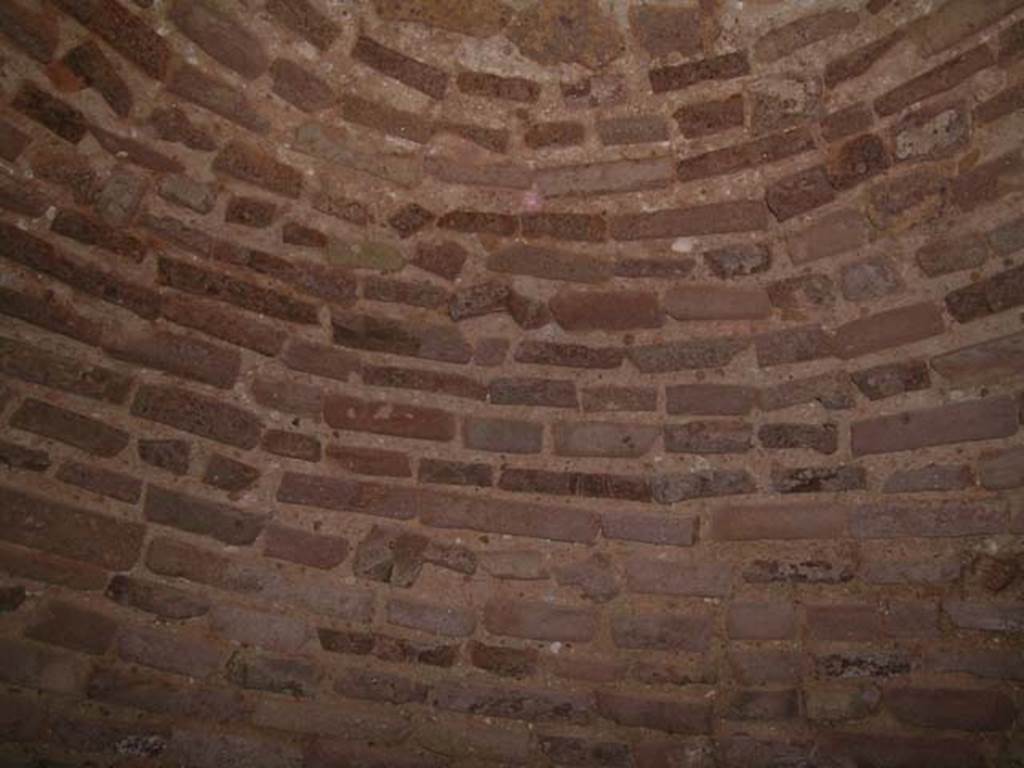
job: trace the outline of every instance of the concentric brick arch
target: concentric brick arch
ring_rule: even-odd
[[[541,0],[0,0],[0,420],[0,760],[4,765],[279,766],[935,767],[1014,766],[1024,759],[1018,720],[1024,671],[1022,378],[1024,7],[1022,0]]]

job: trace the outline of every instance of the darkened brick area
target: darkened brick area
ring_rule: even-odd
[[[1024,761],[1019,710],[1024,706],[1024,146],[1024,0],[838,1],[362,0],[0,0],[0,766],[539,768],[1013,768]]]

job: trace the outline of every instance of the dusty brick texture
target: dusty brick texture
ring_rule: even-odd
[[[0,0],[0,766],[528,768],[1013,768],[1024,759],[1024,0]]]

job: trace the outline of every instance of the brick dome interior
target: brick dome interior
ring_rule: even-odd
[[[7,766],[406,768],[514,766],[628,768],[1010,768],[1024,766],[1024,546],[1024,263],[1024,0],[0,0],[0,764]]]

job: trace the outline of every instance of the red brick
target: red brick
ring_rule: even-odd
[[[10,468],[38,472],[45,472],[52,465],[47,451],[32,449],[4,440],[0,440],[0,461]]]
[[[356,446],[348,446],[335,443],[329,443],[326,449],[327,458],[337,463],[347,471],[358,474],[383,476],[406,477],[412,475],[408,457],[404,454],[396,451]]]
[[[31,141],[31,137],[5,119],[0,118],[0,157],[7,161],[12,163],[19,158]],[[14,8],[8,4],[7,8]]]
[[[116,574],[111,580],[106,592],[107,597],[119,604],[147,612],[168,619],[186,619],[204,615],[209,611],[209,604],[204,598],[192,595],[182,590],[162,584],[158,582],[121,574]]]
[[[322,51],[328,49],[341,32],[338,26],[307,0],[268,0],[266,9],[277,21],[297,35],[305,39]]]
[[[272,525],[267,528],[264,538],[264,555],[270,557],[326,570],[332,569],[346,559],[349,549],[348,543],[343,537],[310,533],[297,528],[291,528],[278,525]]]
[[[71,209],[60,209],[51,224],[51,231],[73,239],[85,245],[95,246],[132,260],[137,263],[143,260],[147,251],[146,245],[136,237],[106,223]]]
[[[898,29],[893,32],[858,47],[847,53],[830,60],[826,66],[824,76],[825,85],[832,90],[845,81],[864,75],[891,50],[905,39],[907,32],[903,29]]]
[[[734,602],[729,606],[726,618],[726,630],[730,639],[763,641],[772,640],[788,640],[795,636],[797,626],[795,609],[792,605],[785,603],[770,603]]]
[[[809,325],[757,335],[754,340],[759,367],[769,367],[777,365],[805,362],[835,356],[835,340],[819,326]]]
[[[166,671],[203,679],[215,671],[224,663],[228,655],[227,649],[204,638],[180,633],[173,634],[161,629],[138,625],[125,625],[120,630],[116,639],[117,656],[127,661]]]
[[[910,538],[955,537],[998,534],[1006,530],[1008,515],[1006,507],[998,503],[950,502],[893,503],[871,504],[855,507],[850,512],[850,530],[855,538]]]
[[[471,359],[472,349],[459,330],[447,325],[420,323],[404,323],[370,315],[345,313],[335,310],[332,314],[333,342],[338,345],[364,350],[417,357],[444,362],[465,363]]]
[[[910,726],[975,731],[999,731],[1008,728],[1015,718],[1016,708],[1012,700],[1002,692],[987,690],[920,688],[901,688],[891,687],[886,690],[883,699],[884,706],[900,722]]]
[[[0,336],[0,371],[6,376],[64,391],[77,395],[121,405],[126,399],[133,379],[115,371],[42,350],[34,346]]]
[[[457,528],[561,541],[594,542],[598,529],[598,521],[589,511],[570,507],[550,507],[529,503],[439,494],[427,496],[422,490],[418,495],[425,501],[420,511],[420,519],[425,525],[441,528]]]
[[[248,651],[240,651],[233,654],[227,665],[226,675],[229,681],[243,688],[280,693],[289,693],[298,697],[311,696],[315,691],[321,675],[314,665],[304,659],[293,659],[268,653]]]
[[[993,202],[1020,188],[1018,180],[1020,172],[1024,166],[1020,150],[1015,150],[961,171],[953,183],[952,192],[952,200],[963,212],[969,212],[980,206]]]
[[[452,414],[438,409],[362,400],[333,393],[325,398],[324,418],[327,423],[334,428],[383,434],[417,439],[446,441],[455,437],[455,420]]]
[[[341,115],[345,120],[382,133],[419,144],[426,144],[435,132],[435,127],[432,122],[424,120],[421,114],[397,109],[388,105],[376,102],[348,92],[342,96]]]
[[[659,504],[673,504],[683,500],[753,493],[757,488],[750,474],[744,469],[735,470],[725,469],[656,475],[651,481],[652,495]]]
[[[723,597],[728,594],[732,579],[731,569],[728,565],[697,562],[688,562],[648,559],[636,556],[626,561],[626,578],[629,589],[637,593],[700,597]]]
[[[753,407],[756,391],[750,387],[737,385],[690,384],[666,386],[666,409],[669,414],[709,415],[747,415]]]
[[[658,428],[605,422],[592,422],[572,423],[563,422],[553,425],[555,453],[562,456],[584,456],[635,457],[644,455],[650,450],[659,434]]]
[[[628,241],[753,231],[766,229],[768,222],[767,210],[763,203],[756,201],[738,201],[734,202],[713,203],[687,208],[679,208],[641,213],[620,215],[612,218],[610,224],[611,237],[616,240]]]
[[[519,378],[500,378],[492,380],[489,385],[488,399],[493,405],[526,405],[578,409],[575,385],[572,381],[521,377]]]
[[[836,197],[823,166],[816,166],[809,169],[790,175],[772,183],[766,190],[766,203],[780,222],[832,202]]]
[[[620,411],[653,412],[657,407],[657,394],[655,389],[640,387],[599,386],[585,388],[581,394],[581,404],[584,412],[611,412]]]
[[[250,80],[260,76],[268,67],[268,58],[259,39],[250,33],[233,18],[216,6],[208,5],[200,0],[179,0],[172,7],[168,15],[181,32],[212,58]]]
[[[492,485],[492,467],[486,464],[449,461],[438,459],[422,458],[419,463],[417,476],[420,483],[426,483],[486,487]]]
[[[941,312],[934,304],[922,303],[883,312],[848,322],[836,329],[835,338],[838,355],[846,360],[882,350],[915,342],[941,334],[945,330]]]
[[[772,163],[815,149],[813,138],[805,128],[797,128],[791,130],[682,159],[677,165],[677,175],[681,181],[687,182],[734,173],[749,168]]]
[[[530,340],[521,341],[513,358],[518,362],[579,368],[613,369],[620,367],[623,357],[622,349],[610,347],[590,347],[582,345]]]
[[[682,64],[651,69],[649,75],[652,91],[658,93],[679,90],[704,82],[719,80],[730,80],[750,73],[750,66],[745,52],[735,52],[710,58],[687,62]]]
[[[844,297],[849,301],[868,301],[900,292],[905,288],[897,267],[890,258],[883,256],[877,256],[845,264],[840,271],[840,287]]]
[[[882,399],[905,393],[929,388],[931,383],[926,362],[909,361],[878,366],[853,373],[851,378],[865,396],[872,400]]]
[[[931,446],[1004,437],[1015,434],[1018,428],[1016,403],[1010,397],[996,397],[987,399],[961,402],[933,408],[907,412],[854,422],[851,426],[851,445],[854,455],[860,455],[910,450]]]
[[[392,598],[387,605],[387,619],[392,624],[429,633],[453,637],[462,637],[472,634],[476,624],[476,616],[466,609],[436,605],[404,598]]]
[[[268,430],[264,433],[261,443],[261,448],[269,453],[299,460],[318,462],[322,454],[321,446],[319,440],[312,436],[280,430]]]
[[[669,141],[669,131],[666,123],[660,116],[652,115],[637,115],[598,119],[596,123],[596,129],[603,146],[613,146],[665,142]]]
[[[975,116],[978,121],[984,124],[990,123],[1024,109],[1024,84],[1017,84],[1001,91],[991,98],[978,105],[975,110]]]
[[[87,85],[95,89],[118,116],[124,118],[129,115],[134,101],[132,93],[112,63],[94,42],[87,41],[72,49],[62,58],[62,63],[78,76]]]
[[[597,695],[597,710],[606,718],[625,726],[640,727],[676,734],[692,735],[707,734],[711,731],[712,710],[710,702],[695,700],[638,698],[627,694],[600,691]]]
[[[857,26],[859,19],[857,14],[851,11],[836,9],[803,16],[793,21],[773,29],[759,39],[755,46],[755,57],[760,61],[770,63],[787,56],[802,48],[824,40],[850,30]]]
[[[675,285],[664,294],[663,303],[666,312],[675,319],[685,321],[705,321],[755,319],[767,317],[772,313],[767,294],[762,289],[722,287],[713,285]]]
[[[671,453],[719,454],[742,453],[751,449],[752,433],[750,425],[744,422],[732,420],[716,420],[712,421],[693,421],[682,424],[665,426],[664,435],[665,450]]]
[[[769,560],[761,559],[752,561],[743,571],[743,577],[746,582],[757,584],[785,583],[800,584],[804,583],[825,584],[838,584],[850,581],[855,577],[855,566],[843,558],[836,561],[821,559],[786,558]]]
[[[863,103],[859,103],[830,113],[821,119],[821,127],[823,136],[827,142],[834,142],[855,134],[860,134],[870,130],[874,123],[874,115],[868,106]]]
[[[128,503],[136,503],[141,496],[142,486],[141,481],[124,474],[93,465],[87,465],[69,461],[63,464],[54,476],[63,482],[82,488],[101,495]]]
[[[304,622],[287,616],[224,604],[215,604],[210,611],[210,625],[214,632],[236,642],[286,653],[296,653],[305,643],[308,633],[308,628]]]
[[[128,445],[129,435],[98,420],[75,413],[30,397],[11,415],[9,422],[11,426],[63,442],[95,455],[109,457],[119,453]]]
[[[959,628],[995,632],[1018,632],[1024,623],[1024,616],[1019,603],[995,602],[978,602],[950,599],[943,602],[943,610],[953,625]]]
[[[444,214],[437,221],[437,227],[465,233],[490,234],[502,236],[514,236],[518,230],[518,219],[514,216],[507,214],[467,210],[455,210]]]
[[[47,14],[35,12],[21,4],[12,1],[0,8],[0,29],[8,40],[37,61],[43,64],[50,63],[58,43],[59,31],[53,18]]]
[[[476,380],[460,374],[385,366],[368,366],[364,367],[361,374],[363,383],[372,386],[402,388],[433,392],[454,397],[481,400],[487,397],[487,386]]]
[[[128,137],[103,130],[95,125],[90,125],[89,130],[98,143],[110,154],[114,157],[145,169],[160,173],[182,173],[184,168],[180,161],[156,150],[144,143]]]
[[[263,529],[266,519],[264,515],[250,513],[228,506],[150,484],[147,489],[143,512],[147,520],[216,539],[225,543],[239,545],[252,543]]]
[[[916,256],[917,263],[923,273],[929,277],[933,277],[981,266],[987,260],[989,253],[984,240],[974,233],[959,237],[935,240],[919,249]]]
[[[484,611],[484,625],[490,633],[535,640],[552,641],[585,642],[592,639],[596,631],[597,621],[593,612],[589,610],[532,601],[498,599],[489,601]]]
[[[273,83],[272,89],[275,94],[302,111],[312,113],[326,109],[335,105],[338,99],[331,87],[319,77],[297,63],[288,59],[279,58],[274,60],[270,67]]]
[[[611,634],[616,647],[624,649],[667,650],[678,652],[705,652],[710,646],[713,627],[711,614],[707,611],[698,610],[690,612],[650,613],[615,613],[611,618]]]
[[[836,505],[776,505],[767,505],[743,507],[737,506],[721,507],[714,510],[710,522],[710,534],[714,539],[729,541],[758,540],[762,539],[791,540],[842,538],[846,531],[847,509]]]
[[[663,320],[656,294],[642,291],[619,291],[613,292],[591,291],[562,291],[551,300],[549,305],[556,320],[563,328],[574,331],[583,330],[601,330],[618,331],[642,328],[656,328],[662,326]]]
[[[838,435],[835,423],[818,425],[810,424],[775,423],[773,424],[763,424],[758,431],[758,438],[763,448],[770,449],[805,449],[824,454],[834,454],[838,447]]]
[[[0,207],[12,212],[35,218],[41,216],[50,206],[50,198],[39,185],[33,183],[26,179],[21,179],[6,175],[0,177]],[[0,156],[4,148],[4,137],[0,134]]]
[[[582,144],[585,137],[585,130],[582,123],[571,121],[557,121],[553,122],[534,123],[525,131],[523,139],[525,145],[532,149],[573,146]]]
[[[588,283],[596,283],[606,281],[610,275],[609,263],[598,258],[554,248],[529,244],[515,244],[498,250],[489,256],[486,265],[488,270],[505,273],[529,275],[546,279]]]
[[[710,135],[734,128],[743,127],[745,114],[743,95],[737,94],[728,98],[685,105],[676,110],[673,114],[680,131],[684,136],[692,138]]]
[[[831,184],[838,190],[849,189],[884,171],[890,167],[891,159],[881,139],[873,134],[864,134],[830,149],[826,170]]]
[[[211,75],[188,63],[178,62],[166,85],[169,92],[206,109],[256,134],[266,134],[270,128],[270,123],[249,101],[242,90],[236,88],[226,81]],[[182,130],[182,126],[165,126],[176,137],[180,136],[187,145],[202,142],[202,150],[211,151],[215,148],[213,139],[201,138],[194,128]]]
[[[346,478],[338,478],[287,471],[283,475],[275,497],[279,502],[346,511],[358,508],[362,488],[358,483]],[[413,510],[393,509],[393,516],[407,518],[413,516]]]
[[[177,475],[182,475],[188,472],[191,446],[187,441],[172,439],[144,439],[140,438],[137,443],[138,458],[145,463],[165,470]]]
[[[161,309],[163,316],[174,323],[197,330],[219,339],[271,356],[278,354],[283,346],[285,337],[284,331],[258,319],[240,314],[222,306],[218,303],[186,295],[172,294],[164,297]]]
[[[773,466],[771,472],[772,489],[779,493],[809,493],[865,490],[867,486],[867,471],[863,467],[852,465],[841,464],[833,467],[814,466],[810,467],[789,468],[780,466]]]
[[[850,209],[841,209],[821,216],[810,226],[788,238],[788,246],[790,257],[794,264],[800,265],[817,260],[837,256],[865,245],[871,233],[871,227],[865,215]]]
[[[539,97],[541,89],[539,84],[522,78],[514,77],[503,77],[489,73],[464,71],[458,74],[456,80],[459,90],[472,96],[526,103],[536,102]]]
[[[212,169],[284,197],[298,198],[302,188],[302,174],[294,168],[278,161],[253,145],[239,141],[233,141],[224,147],[213,161]]]
[[[3,638],[0,642],[4,663],[0,671],[0,678],[10,684],[60,693],[82,695],[90,670],[90,662],[79,656],[61,651],[42,645],[13,638]],[[8,703],[0,699],[0,711],[3,715],[5,737],[9,739],[11,735]]]
[[[451,318],[456,321],[507,311],[510,297],[510,289],[504,282],[494,281],[489,281],[468,286],[457,291],[453,294],[448,302],[448,313]]]
[[[361,367],[359,358],[351,353],[327,345],[293,339],[286,347],[282,360],[290,369],[342,381],[348,381],[353,373],[359,372]]]
[[[134,416],[154,421],[240,448],[247,449],[254,447],[258,441],[263,425],[254,414],[231,404],[213,400],[176,387],[157,385],[142,385],[137,392],[130,411]]]
[[[209,133],[205,129],[191,121],[184,111],[177,107],[154,109],[149,118],[149,123],[158,138],[169,142],[180,143],[189,148],[199,151],[212,151],[217,148],[217,144]]]
[[[447,290],[426,281],[405,281],[374,276],[368,276],[364,282],[363,289],[364,298],[368,300],[403,304],[431,309],[435,309],[444,305],[449,299],[450,295]]]
[[[542,445],[542,425],[505,419],[466,417],[463,426],[463,439],[467,448],[495,452],[522,453],[538,453]]]
[[[574,495],[583,497],[612,498],[642,501],[650,501],[650,490],[645,479],[633,476],[574,472],[562,472],[516,468],[506,468],[502,473],[498,486],[504,490],[557,495]]]
[[[577,694],[558,693],[542,689],[472,686],[457,682],[446,682],[433,687],[428,700],[433,706],[443,710],[469,713],[485,717],[511,718],[521,720],[545,722],[564,722],[582,724],[589,722],[593,706],[589,697]]]
[[[153,331],[125,331],[116,336],[108,336],[104,342],[104,350],[115,358],[138,365],[193,379],[219,388],[228,389],[236,382],[241,366],[241,356],[237,350],[216,346],[200,340],[159,330]]]
[[[991,490],[1005,490],[1024,486],[1024,449],[1018,448],[1010,448],[1005,450],[986,452],[982,454],[978,461],[978,479],[982,487]]]
[[[862,604],[816,604],[804,606],[807,628],[811,638],[821,641],[875,641],[882,635],[881,619],[882,615],[877,606]]]
[[[57,0],[57,5],[152,78],[163,81],[167,73],[172,55],[168,43],[154,31],[143,18],[128,11],[115,0]]]
[[[351,53],[352,58],[410,87],[418,90],[435,99],[442,99],[445,94],[448,77],[444,71],[416,60],[392,49],[386,47],[366,36],[360,36],[356,41]]]
[[[272,224],[277,212],[277,207],[275,203],[250,197],[232,196],[229,200],[225,209],[224,222],[256,228],[266,228]]]
[[[241,593],[256,593],[264,590],[268,581],[267,575],[251,565],[178,540],[158,536],[150,543],[145,560],[147,568],[153,573],[174,578],[182,578],[195,583],[208,585],[218,589]]]
[[[946,297],[946,307],[958,322],[966,323],[1020,306],[1024,303],[1024,267],[1017,267],[996,274],[986,279],[951,292]]]
[[[990,48],[986,44],[967,51],[955,58],[895,88],[876,100],[875,108],[879,115],[886,116],[893,114],[915,103],[950,89],[970,78],[979,71],[994,64],[994,57]]]
[[[608,513],[602,516],[601,523],[602,532],[606,538],[611,539],[661,545],[692,546],[696,541],[697,518],[638,513],[623,515]]]
[[[974,474],[967,465],[942,465],[930,464],[923,467],[897,471],[888,477],[883,487],[884,493],[909,493],[929,491],[944,491],[963,490],[975,485]]]

